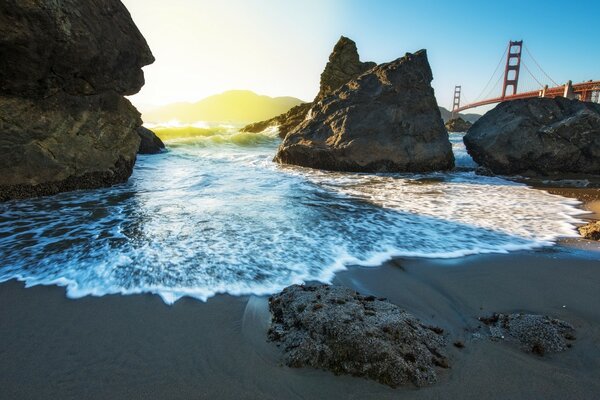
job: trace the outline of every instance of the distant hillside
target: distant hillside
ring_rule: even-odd
[[[464,120],[473,123],[477,121],[482,115],[474,113],[469,113],[465,114],[459,113],[458,116]],[[451,111],[448,110],[443,107],[440,106],[439,108],[441,112],[442,120],[443,118],[444,123],[451,119]]]
[[[182,123],[191,123],[199,121],[216,122],[250,123],[268,119],[286,112],[291,108],[303,102],[299,99],[292,97],[271,97],[257,94],[251,91],[234,90],[211,96],[195,103],[175,103],[143,113],[143,120],[147,123],[156,123],[167,122],[175,119]]]

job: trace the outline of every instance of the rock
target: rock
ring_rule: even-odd
[[[403,57],[389,63],[379,65],[346,84],[313,105],[306,119],[285,137],[275,158],[277,162],[321,169],[342,171],[381,172],[421,172],[450,169],[455,165],[452,148],[445,130],[431,85],[432,75],[425,49],[412,54],[408,53]]]
[[[141,140],[138,152],[138,154],[157,154],[161,152],[165,147],[165,146],[161,139],[152,131],[144,127],[137,128],[137,132]]]
[[[255,123],[246,126],[241,129],[242,132],[260,133],[269,128],[277,126],[279,135],[283,139],[287,134],[292,129],[303,121],[312,105],[312,103],[304,103],[290,109],[287,113],[280,115],[269,120]]]
[[[144,77],[141,67],[152,63],[154,59],[146,41],[133,22],[127,8],[118,0],[3,0],[0,4],[0,94],[22,97],[36,97],[58,92],[79,95],[97,94],[106,91],[115,91],[120,94],[129,95],[137,93],[144,84]]]
[[[459,118],[452,119],[447,122],[446,122],[445,126],[447,131],[450,132],[467,132],[467,131],[472,125],[471,123],[466,121],[459,117]]]
[[[359,76],[368,70],[376,66],[375,62],[361,62],[355,42],[342,35],[336,44],[322,73],[320,79],[320,89],[315,99],[316,102],[331,94],[336,90],[351,80]]]
[[[595,221],[597,222],[592,222],[578,228],[578,230],[582,237],[589,240],[593,240],[600,241],[600,221]]]
[[[393,387],[411,384],[422,386],[434,383],[437,379],[436,367],[448,368],[448,361],[442,352],[446,341],[440,333],[435,333],[434,328],[423,325],[414,317],[393,304],[371,296],[363,296],[348,288],[325,285],[309,286],[294,285],[269,298],[269,305],[273,318],[268,339],[282,344],[286,364],[291,367],[311,367],[329,370],[335,373],[366,377]]]
[[[266,121],[262,121],[245,126],[241,131],[258,133],[263,131],[269,127],[278,126],[280,137],[284,138],[290,130],[294,128],[302,122],[305,118],[313,104],[330,94],[347,82],[363,73],[377,64],[370,62],[361,62],[359,56],[355,42],[348,38],[341,36],[330,55],[329,60],[320,78],[320,88],[319,92],[312,103],[305,103],[294,107],[286,113]]]
[[[584,102],[562,98],[531,98],[501,103],[492,110],[487,113],[472,126],[463,138],[468,152],[477,163],[488,168],[497,174],[535,173],[543,175],[568,173],[600,175],[600,104]]]
[[[64,191],[102,187],[126,181],[131,174],[140,140],[135,130],[143,123],[138,112],[124,96],[136,93],[144,83],[142,66],[151,63],[154,59],[145,41],[122,3],[117,0],[64,0],[59,2],[46,0],[5,0],[0,5],[0,201],[11,199],[53,194]]]
[[[531,314],[494,314],[490,317],[483,317],[479,319],[488,326],[492,337],[498,339],[502,339],[518,343],[522,350],[526,352],[530,352],[542,356],[548,353],[554,353],[564,351],[571,346],[569,341],[575,340],[575,331],[573,327],[566,322],[557,319],[553,319],[546,316]]]

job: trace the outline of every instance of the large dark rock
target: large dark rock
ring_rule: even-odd
[[[131,174],[140,140],[135,130],[143,123],[138,112],[124,96],[138,92],[144,82],[141,67],[154,61],[149,48],[122,3],[117,0],[8,0],[0,3],[0,200],[52,194],[69,190],[100,187],[126,181]]]
[[[165,146],[161,139],[152,131],[144,127],[140,127],[136,130],[141,140],[138,152],[138,154],[156,154],[161,153]]]
[[[414,317],[390,302],[370,296],[363,296],[348,288],[324,285],[312,286],[293,285],[285,289],[281,293],[270,298],[269,303],[273,318],[269,334],[271,340],[281,343],[285,356],[285,363],[291,367],[311,367],[329,370],[337,374],[347,374],[366,377],[393,387],[410,384],[422,386],[436,382],[437,376],[436,367],[448,368],[448,360],[443,354],[445,341],[439,328],[427,327]]]
[[[312,103],[305,103],[297,106],[285,113],[266,121],[262,121],[245,126],[241,131],[259,133],[270,127],[277,126],[279,130],[279,136],[283,138],[294,128],[302,122],[306,117],[312,105],[331,93],[352,79],[357,77],[377,64],[370,62],[361,62],[355,42],[342,35],[336,44],[322,73],[320,79],[320,88],[319,92]]]
[[[450,169],[455,165],[452,150],[430,82],[433,80],[425,49],[385,64],[381,64],[347,83],[313,105],[306,119],[285,137],[275,158],[276,162],[330,170],[353,171],[372,171],[419,172]]]
[[[600,174],[600,104],[584,102],[562,98],[532,98],[501,103],[478,120],[469,130],[464,140],[467,150],[476,162],[498,174],[515,174],[520,173],[549,174],[574,173],[581,174]]]
[[[106,91],[115,91],[120,94],[130,95],[138,92],[145,82],[141,67],[152,63],[154,59],[143,37],[133,22],[127,9],[119,0],[3,0],[0,4],[0,91],[3,95],[36,96],[61,91],[71,94],[95,94]]]
[[[468,130],[472,125],[472,124],[459,117],[460,118],[456,118],[452,119],[445,123],[446,130],[449,132],[467,132]]]

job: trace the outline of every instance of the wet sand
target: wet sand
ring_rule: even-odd
[[[23,288],[22,283],[11,281],[0,286],[0,399],[90,398],[133,399],[141,398],[174,399],[462,399],[533,399],[596,399],[600,388],[600,252],[556,248],[501,255],[483,255],[448,260],[397,259],[375,268],[352,268],[337,275],[334,283],[352,287],[362,292],[384,297],[408,310],[426,322],[444,327],[450,341],[463,340],[467,346],[462,350],[449,346],[451,369],[441,372],[437,385],[421,389],[409,388],[392,389],[365,379],[340,376],[312,369],[291,369],[280,365],[278,348],[265,341],[268,315],[266,298],[220,295],[204,303],[190,299],[183,299],[168,307],[155,295],[89,297],[77,300],[66,299],[63,288],[56,287]],[[526,354],[505,343],[472,339],[468,330],[479,326],[476,317],[494,312],[525,311],[546,314],[572,322],[578,333],[573,348],[567,352],[543,357]]]

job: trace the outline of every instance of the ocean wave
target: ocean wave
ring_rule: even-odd
[[[280,141],[276,129],[268,129],[259,133],[245,132],[241,132],[238,127],[230,125],[220,125],[210,126],[206,124],[197,124],[180,126],[176,125],[164,126],[154,126],[153,129],[156,134],[171,147],[184,146],[192,146],[211,147],[225,145],[231,145],[248,147],[251,146],[259,146]]]
[[[169,304],[184,296],[205,300],[218,293],[238,295],[261,295],[273,293],[291,284],[314,280],[330,282],[336,272],[352,265],[375,266],[392,257],[454,258],[472,254],[498,253],[549,246],[558,238],[576,235],[574,226],[581,211],[577,202],[498,178],[479,176],[471,172],[420,174],[359,174],[326,172],[274,164],[271,160],[277,145],[276,141],[249,146],[239,145],[230,140],[240,133],[228,131],[228,127],[212,127],[210,132],[183,139],[168,152],[155,157],[141,157],[128,183],[105,189],[65,193],[56,196],[0,204],[0,281],[19,278],[28,285],[49,284],[65,286],[69,297],[76,298],[88,295],[155,293]],[[196,142],[223,135],[229,136],[228,145],[208,146]]]

